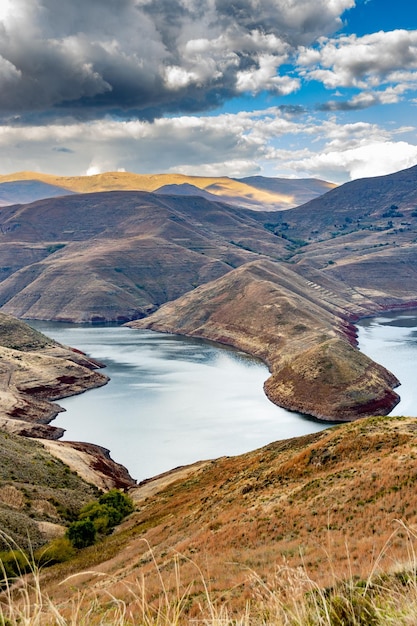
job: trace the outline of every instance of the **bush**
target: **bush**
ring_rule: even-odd
[[[66,534],[67,537],[71,543],[75,548],[83,548],[95,544],[97,532],[92,520],[88,518],[87,519],[75,521],[69,527]]]
[[[134,505],[132,499],[127,495],[117,489],[113,489],[99,497],[99,503],[104,505],[108,505],[112,507],[121,513],[123,517],[125,517],[134,511]]]
[[[121,522],[123,518],[123,514],[112,506],[106,504],[94,503],[84,506],[80,513],[79,519],[89,519],[93,522],[96,529],[99,533],[107,533],[116,525]]]
[[[99,502],[92,502],[84,506],[79,513],[77,521],[72,523],[68,529],[67,536],[73,546],[77,548],[85,547],[93,544],[96,540],[98,534],[107,534],[129,514],[134,510],[133,502],[130,497],[117,489],[113,489],[99,497]]]
[[[34,554],[38,565],[42,565],[47,566],[67,561],[71,559],[75,554],[75,550],[69,538],[67,536],[61,537],[51,541],[48,545],[39,550]]]

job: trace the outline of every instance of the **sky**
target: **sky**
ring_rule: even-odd
[[[176,172],[189,175],[245,177],[255,175],[296,178],[318,178],[338,183],[364,177],[391,173],[417,164],[417,2],[409,0],[0,0],[0,175],[28,169],[62,175],[89,175],[109,171],[148,173]]]

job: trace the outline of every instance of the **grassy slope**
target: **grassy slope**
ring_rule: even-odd
[[[51,525],[61,525],[66,523],[83,505],[97,496],[97,489],[86,483],[66,465],[47,452],[39,442],[0,431],[0,529],[8,534],[21,547],[27,549],[30,545],[34,548],[44,543],[50,535],[60,530]],[[0,549],[7,549],[7,542],[0,535]]]
[[[413,551],[414,535],[407,533],[417,522],[417,507],[415,483],[417,472],[417,428],[414,418],[372,418],[333,428],[314,435],[274,443],[242,456],[221,458],[198,466],[186,477],[174,473],[161,491],[152,494],[149,483],[133,492],[139,508],[117,533],[107,539],[99,548],[86,549],[78,559],[45,574],[44,584],[55,599],[69,598],[68,592],[54,584],[69,574],[79,573],[69,594],[79,587],[90,599],[94,595],[106,597],[109,592],[129,602],[128,586],[143,575],[147,578],[147,589],[152,597],[162,593],[160,575],[164,578],[167,591],[175,593],[173,558],[180,554],[182,585],[193,584],[191,605],[202,599],[203,591],[198,568],[200,568],[213,596],[241,611],[248,599],[254,600],[253,571],[267,584],[273,585],[277,569],[284,564],[293,567],[304,566],[318,585],[326,585],[338,578],[368,575],[381,554],[377,569],[387,571],[401,567],[408,562]]]

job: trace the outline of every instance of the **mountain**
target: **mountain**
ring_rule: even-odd
[[[34,180],[24,180],[15,182],[4,182],[0,184],[0,206],[5,206],[19,203],[23,204],[32,202],[41,199],[66,195],[70,195],[74,193],[61,187]]]
[[[293,196],[294,207],[303,204],[316,197],[323,195],[328,191],[336,187],[336,185],[332,183],[318,179],[311,178],[297,179],[291,179],[274,177],[254,176],[243,178],[238,180],[257,189],[279,194]]]
[[[144,175],[125,172],[110,172],[93,176],[65,177],[32,172],[18,172],[18,173],[0,176],[0,185],[14,181],[17,186],[22,185],[27,181],[37,181],[62,189],[62,193],[71,191],[78,193],[92,193],[106,191],[144,191],[153,192],[163,189],[162,193],[171,187],[172,192],[176,188],[182,189],[181,196],[191,185],[202,197],[213,196],[218,200],[226,202],[236,206],[249,208],[255,210],[281,210],[296,206],[327,191],[334,184],[312,179],[304,179],[298,184],[291,179],[279,179],[255,177],[252,185],[249,179],[234,179],[227,177],[211,177],[189,176],[178,174],[162,174]],[[36,199],[31,197],[27,202]]]
[[[191,195],[160,195],[155,193],[127,191],[80,194],[3,208],[0,213],[0,304],[4,312],[18,317],[93,322],[141,320],[133,325],[199,336],[236,346],[265,360],[272,374],[265,386],[266,393],[277,404],[333,422],[389,412],[398,401],[395,378],[356,350],[354,322],[360,317],[391,308],[417,305],[417,167],[388,176],[347,183],[302,206],[284,211],[253,211]]]
[[[255,220],[250,213],[195,197],[165,196],[140,192],[108,192],[96,194],[81,194],[3,209],[0,213],[0,227],[2,234],[0,241],[0,301],[4,311],[18,317],[75,321],[125,321],[145,316],[166,301],[171,300],[203,283],[227,273],[230,269],[264,254],[275,257],[287,247],[284,240],[281,246],[276,237]]]

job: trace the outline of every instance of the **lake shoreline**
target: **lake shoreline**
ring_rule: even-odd
[[[389,315],[390,313],[395,314],[416,309],[416,303],[411,302],[406,305],[402,305],[394,307],[380,307],[380,309],[373,314],[362,316],[356,320],[349,323],[355,324],[363,320],[369,319],[375,317],[379,315]],[[337,421],[331,422],[312,416],[306,415],[306,419],[310,422],[313,422],[325,426],[331,426],[336,424],[343,423],[341,421]],[[124,325],[111,323],[112,324],[88,325],[88,327],[95,328],[111,327],[122,328]],[[230,346],[230,344],[223,344],[216,342],[209,338],[202,339],[215,346],[218,345],[234,348],[234,346]],[[34,427],[37,425],[33,425],[34,428],[33,435],[39,437],[46,439],[56,439],[56,437],[40,435],[35,433],[36,428]],[[356,331],[355,334],[355,341],[357,347],[358,345],[358,329],[356,325],[354,327]],[[54,400],[60,399],[64,399],[69,398],[71,394],[66,395],[58,397],[54,397]],[[94,443],[90,444],[84,444],[92,447],[91,452],[95,455],[95,444]],[[68,444],[69,443],[62,440],[62,428],[61,433],[57,439],[62,443]],[[107,454],[112,454],[105,446],[104,449]],[[153,476],[149,477],[141,480],[152,480]],[[176,464],[182,467],[183,465],[188,466],[188,463],[183,464]],[[165,472],[160,472],[155,475],[158,476]],[[76,326],[80,326],[84,327],[86,325],[73,325]],[[56,429],[56,426],[51,426],[51,428]],[[74,350],[78,351],[78,347]],[[169,469],[164,471],[172,471]],[[61,322],[56,323],[61,325]],[[349,337],[352,337],[351,333]],[[81,391],[76,393],[82,393]],[[62,325],[65,326],[64,322]],[[117,464],[115,461],[116,465],[121,465]],[[298,412],[294,412],[295,414]]]

